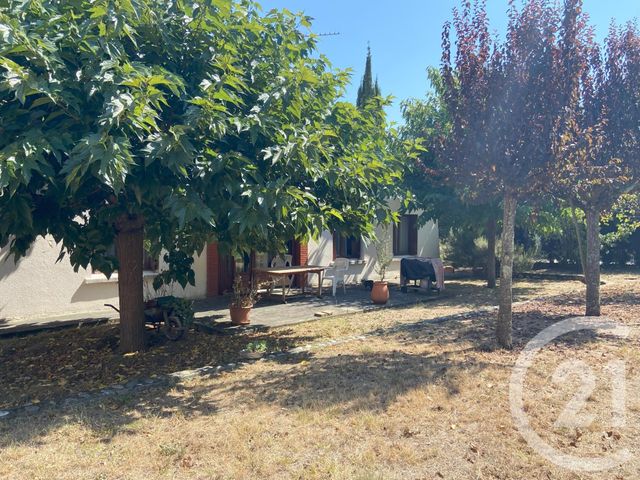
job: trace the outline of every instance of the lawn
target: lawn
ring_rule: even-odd
[[[274,349],[368,334],[365,338],[312,349],[308,353],[248,364],[229,372],[182,381],[179,385],[108,398],[92,404],[60,410],[44,407],[32,416],[0,420],[0,478],[136,479],[141,478],[344,478],[367,479],[497,478],[504,479],[541,478],[637,478],[640,407],[638,392],[638,337],[634,334],[623,340],[604,335],[570,335],[554,343],[542,353],[526,378],[525,408],[532,424],[547,442],[564,453],[586,456],[601,455],[627,447],[636,455],[631,461],[608,473],[578,474],[560,469],[535,453],[519,435],[509,411],[508,381],[522,346],[546,326],[582,312],[582,286],[576,282],[527,281],[517,284],[518,300],[548,297],[517,305],[514,318],[515,351],[496,351],[491,340],[495,313],[486,312],[451,321],[437,321],[439,317],[494,304],[492,294],[473,281],[452,286],[456,297],[407,309],[386,310],[340,318],[333,318],[265,333]],[[559,385],[550,380],[557,366],[569,358],[577,358],[596,369],[617,358],[627,360],[627,423],[611,427],[608,416],[611,394],[605,381],[588,396],[587,411],[596,415],[594,423],[581,428],[554,427],[554,423],[575,390],[577,377]],[[640,275],[605,276],[603,314],[620,322],[635,326],[640,303]],[[228,340],[194,335],[184,347],[208,344],[210,353],[172,352],[172,362],[163,362],[158,349],[139,356],[137,371],[183,367],[193,368],[220,359],[214,351]],[[52,351],[38,350],[27,376],[33,376],[57,355],[55,338],[73,339],[71,333],[82,334],[74,346],[109,327],[44,334],[33,343],[50,344]],[[27,359],[25,337],[2,342],[2,399],[15,398],[21,382],[7,388],[12,355]],[[113,380],[116,355],[106,347],[97,351],[105,363],[102,382]],[[91,384],[82,376],[64,385],[80,388]],[[223,359],[233,359],[235,349],[227,345]],[[32,394],[47,395],[34,384]],[[249,339],[233,340],[240,345]]]

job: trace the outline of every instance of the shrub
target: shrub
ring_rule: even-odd
[[[478,235],[477,230],[470,228],[462,228],[458,229],[452,229],[442,245],[442,257],[448,263],[457,268],[465,267],[470,268],[484,268],[486,263],[487,249],[487,242],[485,238]]]
[[[513,274],[518,275],[531,271],[536,263],[540,259],[541,253],[541,240],[538,236],[533,236],[528,248],[521,244],[515,244],[514,251]],[[499,241],[497,247],[498,253],[497,253],[499,259],[501,255],[501,245]]]
[[[478,235],[477,231],[471,228],[462,228],[460,229],[452,230],[444,241],[441,249],[444,260],[457,268],[467,268],[482,269],[486,267],[489,248],[486,237]],[[526,241],[526,245],[516,244],[514,252],[513,267],[513,273],[517,275],[530,271],[541,256],[541,238],[537,235],[529,235]],[[498,240],[496,255],[500,258],[500,244]]]
[[[527,250],[524,246],[520,245],[516,245],[514,255],[514,261],[513,268],[514,274],[520,274],[525,273],[532,270],[535,264],[539,257],[539,250],[536,248]]]
[[[247,352],[258,353],[266,353],[268,350],[268,345],[266,341],[264,340],[259,340],[261,341],[256,341],[248,343],[245,349]]]
[[[164,308],[171,309],[175,315],[181,319],[184,328],[189,328],[192,324],[194,320],[193,301],[186,299],[173,296],[167,296],[158,298],[159,305],[160,305]]]

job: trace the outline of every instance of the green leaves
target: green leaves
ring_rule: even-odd
[[[326,59],[314,53],[315,39],[306,33],[309,18],[276,9],[263,16],[251,1],[216,0],[211,2],[156,0],[78,0],[31,8],[15,2],[0,7],[0,246],[15,238],[13,253],[21,254],[37,235],[52,234],[77,268],[90,263],[108,273],[117,267],[111,252],[117,219],[123,215],[145,218],[146,237],[156,251],[167,250],[168,270],[158,282],[193,283],[192,256],[214,237],[228,250],[239,253],[255,249],[281,249],[289,239],[306,237],[340,226],[365,235],[388,209],[387,200],[395,195],[402,168],[392,154],[381,102],[361,111],[339,100],[349,75],[331,70]]]
[[[118,194],[125,186],[127,176],[135,162],[131,154],[129,140],[125,137],[100,136],[96,134],[92,134],[81,140],[69,154],[69,158],[62,169],[60,173],[65,176],[66,185],[71,188],[72,192],[80,189],[83,181],[87,181],[85,177],[89,173]]]
[[[7,145],[0,151],[0,189],[12,196],[18,189],[29,185],[34,175],[38,175],[51,178],[55,175],[53,167],[46,161],[45,156],[52,154],[53,149],[41,131],[29,131],[23,136],[17,138],[14,142]]]

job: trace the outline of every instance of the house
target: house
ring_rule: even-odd
[[[27,255],[16,263],[8,257],[7,249],[0,250],[0,319],[36,319],[81,314],[96,314],[110,311],[103,305],[107,303],[118,304],[117,273],[108,279],[104,274],[87,269],[74,270],[66,258],[56,264],[59,248],[52,238],[38,238]],[[320,237],[305,243],[289,241],[289,253],[292,265],[329,265],[337,257],[349,258],[351,263],[347,278],[350,283],[357,283],[364,279],[376,279],[375,267],[376,257],[375,247],[361,239],[348,237],[336,232],[324,232]],[[239,259],[223,254],[215,243],[209,245],[194,260],[195,286],[188,286],[184,289],[178,286],[164,293],[195,299],[218,296],[223,294],[231,289],[235,272],[247,270],[252,262],[255,267],[267,267],[270,257],[267,253],[256,253],[247,258]],[[388,247],[393,250],[394,258],[386,276],[389,281],[399,281],[400,259],[405,256],[428,256],[437,257],[439,253],[439,238],[437,222],[429,222],[423,226],[418,226],[418,214],[403,216],[399,224],[388,232]],[[145,259],[145,291],[151,297],[154,293],[152,286],[152,278],[163,265],[153,259]]]
[[[56,264],[60,248],[51,237],[44,238],[39,237],[29,251],[28,255],[15,262],[12,258],[8,258],[8,248],[0,250],[0,322],[4,319],[36,319],[79,314],[103,312],[113,314],[103,305],[107,302],[118,306],[118,294],[117,273],[108,279],[104,274],[87,269],[80,269],[75,272],[67,257]],[[196,278],[196,287],[188,286],[185,290],[178,286],[174,294],[190,298],[204,298],[206,294],[206,258],[202,255],[195,258],[194,267]],[[145,259],[145,292],[153,293],[152,281],[156,270],[162,266],[150,259]]]

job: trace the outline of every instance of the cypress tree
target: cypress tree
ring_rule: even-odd
[[[364,75],[363,77],[358,92],[356,104],[358,108],[363,108],[370,99],[380,95],[381,93],[377,78],[374,85],[372,70],[372,59],[370,46],[368,48]]]

